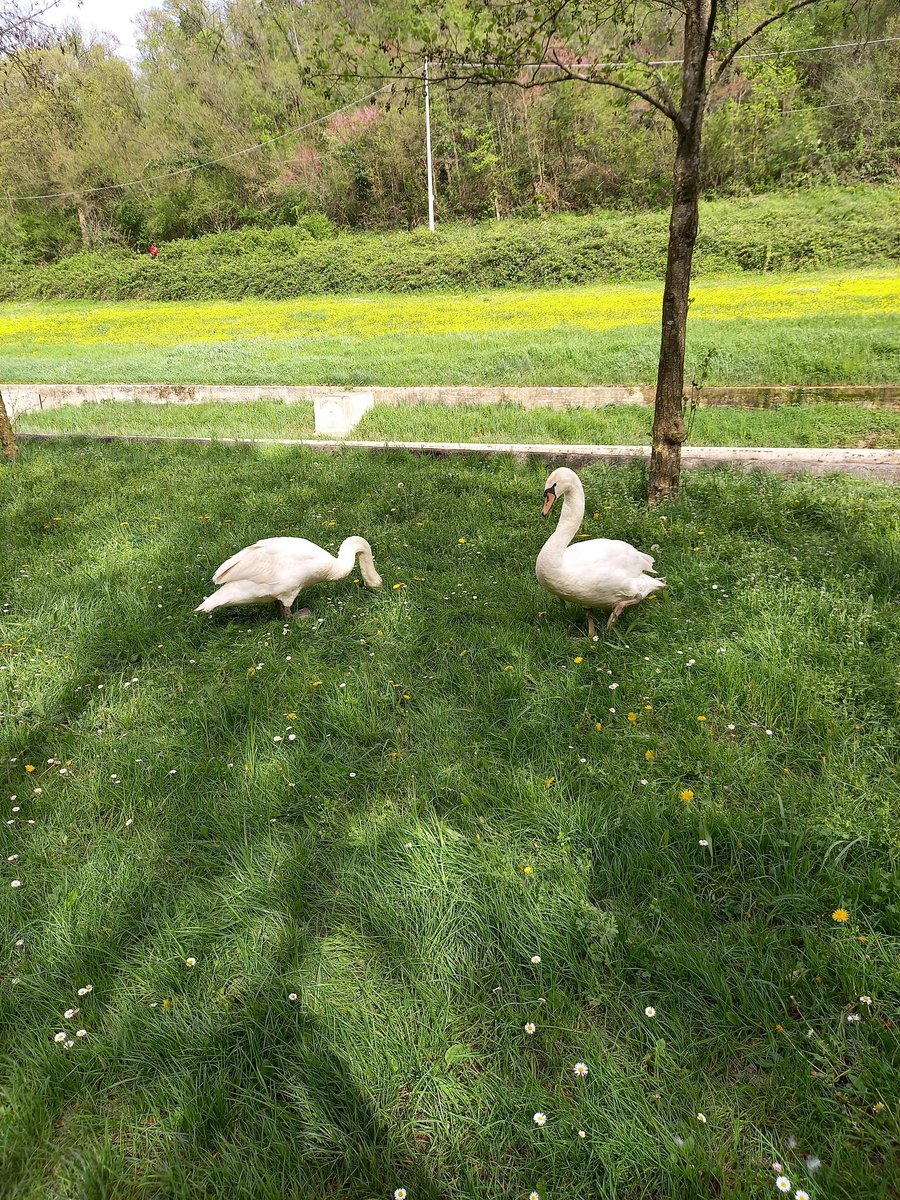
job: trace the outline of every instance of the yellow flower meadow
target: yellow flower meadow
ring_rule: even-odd
[[[842,907],[835,910],[832,914],[832,920],[838,923],[845,923],[849,921],[850,913]]]
[[[380,296],[376,306],[363,297],[323,296],[272,302],[258,299],[185,303],[117,303],[113,322],[107,304],[80,304],[75,310],[20,304],[5,312],[0,344],[53,346],[127,344],[165,346],[192,341],[223,342],[258,337],[269,339],[354,337],[366,339],[394,335],[494,332],[500,325],[504,331],[546,331],[563,325],[598,332],[629,326],[655,324],[662,290],[660,282],[555,289],[505,290],[487,293],[433,294],[425,306],[417,295]],[[691,320],[797,319],[806,316],[893,313],[900,307],[900,281],[892,271],[877,271],[855,274],[813,274],[801,290],[794,276],[693,281]]]

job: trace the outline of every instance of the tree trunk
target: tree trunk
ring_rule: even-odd
[[[2,394],[0,392],[0,447],[3,457],[10,463],[16,461],[18,454],[18,449],[15,436]]]
[[[711,30],[715,19],[715,6],[708,0],[689,0],[685,24],[683,81],[680,111],[676,122],[677,142],[673,176],[673,200],[670,220],[667,265],[662,310],[661,345],[656,389],[648,495],[648,501],[652,505],[678,494],[681,466],[681,447],[685,437],[683,413],[685,344],[693,252],[698,230],[702,125],[705,100],[705,80]]]

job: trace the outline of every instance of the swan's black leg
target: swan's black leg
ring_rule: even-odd
[[[276,602],[281,619],[286,622],[291,619],[291,608],[279,600],[276,600]]]

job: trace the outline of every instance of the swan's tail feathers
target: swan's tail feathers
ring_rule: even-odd
[[[645,599],[649,595],[662,589],[666,586],[666,582],[665,578],[654,578],[644,575],[642,578],[642,595]]]
[[[357,538],[360,570],[366,586],[372,589],[379,589],[382,584],[382,579],[376,570],[371,545],[364,538]]]
[[[198,612],[210,612],[224,606],[252,603],[256,603],[271,597],[269,590],[256,585],[251,581],[241,580],[225,584],[205,600],[194,610]]]

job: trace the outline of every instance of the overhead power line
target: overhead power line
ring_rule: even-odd
[[[327,114],[268,139],[219,157],[186,167],[150,176],[144,176],[121,183],[68,191],[6,196],[7,201],[23,201],[72,198],[124,189],[187,175],[250,153],[309,129],[390,89],[399,80],[395,80],[349,102]],[[760,51],[737,55],[735,59],[752,59],[788,56],[899,42],[900,36],[840,43],[787,50]],[[684,62],[680,58],[639,62],[635,60],[589,64],[577,64],[578,68],[613,70],[628,66],[641,65],[654,67],[680,65]],[[459,66],[471,68],[500,68],[506,64],[496,63],[460,63]],[[562,66],[551,62],[516,64],[522,68]]]
[[[683,65],[684,59],[641,60],[632,59],[619,61],[594,63],[576,62],[565,64],[546,60],[513,64],[518,68],[534,69],[540,67],[553,67],[581,69],[601,69],[610,70],[633,66],[661,67]],[[900,35],[882,38],[839,43],[794,49],[751,52],[736,55],[735,60],[790,56],[889,43],[900,42]],[[458,65],[469,68],[493,68],[500,69],[509,65],[499,62],[465,62]]]

